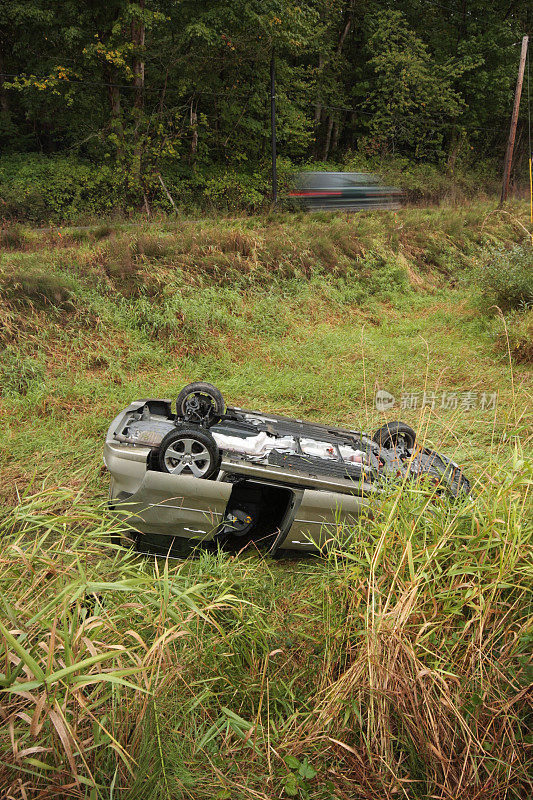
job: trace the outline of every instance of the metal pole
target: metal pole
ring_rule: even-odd
[[[507,198],[516,132],[520,103],[524,73],[528,43],[528,37],[526,34],[522,40],[521,54],[514,100],[513,110],[505,160],[500,205],[504,203]]]
[[[272,160],[272,204],[274,207],[277,203],[277,180],[276,157],[276,106],[275,83],[275,62],[274,53],[272,52],[270,65],[271,113],[271,138]]]

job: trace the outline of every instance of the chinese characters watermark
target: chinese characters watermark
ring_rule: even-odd
[[[399,400],[387,390],[378,390],[375,396],[375,406],[378,411],[386,411],[396,406],[402,409],[415,410],[427,407],[435,410],[446,411],[471,411],[475,410],[492,411],[496,409],[498,393],[494,392],[472,390],[464,391],[402,391]]]

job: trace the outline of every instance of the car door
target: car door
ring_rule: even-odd
[[[356,496],[334,492],[305,489],[302,494],[301,502],[294,514],[292,525],[283,540],[279,542],[279,549],[313,550],[317,547],[321,548],[327,541],[336,536],[340,526],[344,524],[354,524],[360,515],[365,512],[368,501]]]
[[[223,517],[232,489],[231,484],[218,481],[204,480],[189,476],[181,476],[148,470],[139,489],[133,494],[119,504],[115,504],[115,509],[123,512],[125,524],[140,532],[171,537],[180,537],[202,541],[212,540]]]

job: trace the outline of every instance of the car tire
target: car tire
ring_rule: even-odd
[[[196,382],[188,385],[181,390],[176,401],[176,412],[178,417],[190,422],[208,427],[225,413],[225,403],[221,392],[214,386],[205,382]]]
[[[375,432],[372,438],[378,444],[386,449],[391,449],[397,447],[399,443],[403,443],[403,446],[408,449],[412,449],[415,445],[416,437],[416,432],[408,425],[400,421],[394,421],[385,424]]]
[[[203,479],[214,479],[219,471],[221,458],[219,449],[213,436],[207,431],[200,428],[184,426],[169,432],[163,439],[158,449],[157,462],[160,471],[181,476],[191,476]]]

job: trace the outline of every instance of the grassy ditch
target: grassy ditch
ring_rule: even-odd
[[[530,269],[525,207],[515,206],[510,216],[474,206],[355,215],[275,216],[257,219],[192,221],[42,232],[12,226],[1,233],[0,283],[2,440],[0,444],[1,559],[0,794],[15,798],[238,798],[336,800],[376,798],[521,798],[531,793],[527,693],[531,644],[531,350]],[[405,419],[428,441],[463,465],[475,484],[475,497],[452,506],[420,490],[400,487],[375,505],[373,519],[339,535],[339,540],[323,558],[275,561],[257,552],[201,554],[182,562],[156,562],[126,552],[112,542],[120,530],[104,511],[107,478],[100,462],[104,431],[117,410],[139,396],[173,397],[186,382],[212,380],[231,403],[374,430],[387,419]],[[384,414],[373,406],[377,389],[391,391],[397,403]]]
[[[513,460],[498,467],[498,476],[475,500],[450,508],[419,492],[400,490],[374,509],[375,518],[350,531],[347,542],[323,558],[300,562],[277,562],[255,555],[204,554],[182,563],[159,563],[133,556],[108,543],[112,525],[102,521],[102,513],[73,494],[56,491],[26,497],[2,523],[1,589],[3,606],[2,711],[0,784],[11,797],[54,795],[97,798],[132,798],[270,798],[282,796],[331,800],[335,798],[524,797],[531,789],[528,774],[528,681],[532,630],[529,623],[531,518],[528,503],[533,467],[517,449]]]

